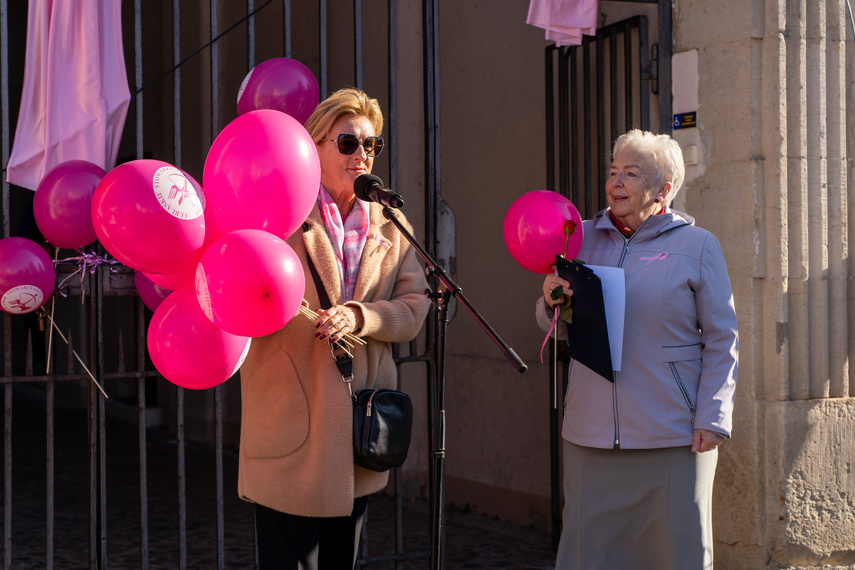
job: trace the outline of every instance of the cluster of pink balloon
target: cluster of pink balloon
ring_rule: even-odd
[[[34,195],[33,210],[36,223],[45,238],[57,247],[68,248],[82,247],[96,240],[96,236],[89,213],[92,196],[99,183],[106,173],[101,167],[82,160],[71,160],[55,166],[41,180]],[[54,264],[45,249],[32,240],[21,237],[0,238],[0,310],[12,314],[23,314],[32,312],[43,306],[53,295],[56,279]]]
[[[228,124],[213,142],[204,166],[204,186],[179,168],[157,160],[136,160],[118,166],[105,175],[92,198],[91,215],[95,232],[102,245],[119,261],[136,270],[135,279],[141,298],[155,312],[148,330],[148,347],[153,363],[165,378],[182,387],[201,389],[214,386],[230,378],[242,362],[252,337],[267,335],[283,327],[298,311],[304,292],[304,277],[301,264],[285,239],[304,221],[316,199],[321,179],[316,147],[303,126],[286,112],[264,109],[247,112]]]
[[[582,245],[583,235],[581,215],[571,201],[559,193],[546,190],[538,190],[524,194],[515,200],[509,208],[504,218],[503,231],[506,247],[514,259],[524,268],[535,273],[548,274],[553,273],[556,255],[571,259],[576,257]]]
[[[238,116],[218,134],[206,158],[203,175],[204,189],[190,174],[160,160],[134,160],[107,171],[85,161],[71,160],[54,167],[40,182],[34,198],[34,214],[38,227],[47,240],[58,248],[82,248],[97,239],[117,260],[135,270],[135,284],[142,300],[154,313],[148,332],[148,347],[153,362],[162,375],[179,386],[201,389],[214,386],[230,378],[243,362],[252,338],[269,334],[284,326],[298,311],[305,290],[301,263],[284,240],[300,226],[315,203],[320,183],[320,168],[316,147],[303,125],[320,100],[315,76],[301,63],[287,58],[275,58],[260,64],[245,77],[238,99]],[[51,298],[57,277],[53,263],[44,248],[26,238],[0,238],[0,310],[17,314],[35,311]]]

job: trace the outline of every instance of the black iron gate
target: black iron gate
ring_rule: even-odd
[[[21,567],[208,567],[245,566],[255,558],[251,507],[236,498],[235,426],[228,419],[236,379],[201,393],[171,386],[158,376],[146,354],[146,327],[151,314],[136,295],[131,269],[105,265],[73,275],[75,254],[43,244],[59,263],[58,281],[71,278],[43,315],[2,315],[2,369],[4,421],[3,516],[3,568]],[[282,49],[273,55],[298,58],[311,51],[322,94],[329,92],[329,77],[349,68],[350,83],[360,88],[366,84],[365,51],[376,57],[376,37],[363,36],[363,21],[369,11],[376,31],[378,20],[387,27],[382,49],[387,68],[380,73],[372,66],[371,94],[383,90],[390,143],[388,182],[395,188],[397,171],[396,0],[364,6],[361,0],[352,1],[350,44],[331,37],[327,1],[294,4],[290,0],[230,2],[211,0],[188,9],[188,3],[122,1],[125,56],[132,96],[119,161],[154,157],[188,170],[200,166],[197,148],[208,145],[224,125],[221,80],[225,66],[236,64],[220,46],[241,44],[246,71],[255,66],[263,35],[276,28]],[[442,202],[439,192],[438,0],[423,0],[427,187],[425,250],[448,266],[453,237],[443,232],[443,245],[437,246],[434,213]],[[0,0],[0,101],[3,165],[8,164],[22,83],[27,12],[26,3]],[[44,243],[32,219],[32,191],[10,186],[2,176],[2,237],[20,235]],[[403,545],[401,471],[395,470],[395,540],[390,551],[369,551],[371,524],[364,536],[360,566],[429,558],[427,551],[405,552]],[[430,326],[425,341],[395,348],[398,367],[423,366],[430,387],[435,377]],[[153,131],[152,123],[163,126],[171,115],[172,133]],[[169,432],[153,428],[163,422]],[[202,475],[210,484],[199,485]]]
[[[546,107],[546,157],[547,187],[569,198],[579,210],[583,219],[588,219],[605,206],[605,179],[609,170],[611,147],[617,136],[633,128],[671,134],[671,71],[672,33],[670,0],[617,0],[629,3],[657,4],[658,41],[650,44],[648,18],[641,14],[598,29],[595,36],[584,36],[582,45],[562,48],[551,46],[545,49]],[[569,357],[559,345],[557,360],[562,366],[549,370],[553,387],[550,422],[552,533],[553,544],[556,548],[561,528],[560,425],[563,416],[560,406],[566,386]],[[651,117],[658,114],[658,124],[651,125]],[[562,383],[556,383],[556,377],[564,379]]]

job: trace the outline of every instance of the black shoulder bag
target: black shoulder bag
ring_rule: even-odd
[[[353,400],[353,451],[355,464],[366,469],[382,472],[402,465],[406,459],[411,439],[413,414],[412,404],[408,395],[399,391],[387,389],[372,390],[368,389],[360,390],[354,396],[351,386],[353,375],[353,365],[352,356],[345,345],[340,340],[330,344],[333,357]],[[322,308],[328,308],[332,306],[313,261],[307,254],[307,260],[310,271],[314,280]]]

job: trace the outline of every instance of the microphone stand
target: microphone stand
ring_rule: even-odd
[[[424,292],[432,302],[437,320],[437,367],[436,396],[433,411],[435,415],[431,437],[433,444],[430,476],[431,498],[430,512],[431,528],[431,558],[430,569],[441,570],[444,566],[443,542],[445,521],[444,505],[445,501],[444,474],[445,444],[445,393],[446,336],[448,321],[448,302],[452,297],[456,299],[465,307],[502,351],[508,362],[522,374],[527,370],[527,366],[518,356],[500,337],[463,295],[460,287],[450,278],[445,270],[421,247],[410,233],[397,218],[393,210],[388,206],[384,206],[383,215],[394,224],[427,264],[427,274],[439,280],[445,287],[445,291],[428,289]]]

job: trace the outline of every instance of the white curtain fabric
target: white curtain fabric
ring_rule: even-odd
[[[545,38],[558,46],[581,45],[583,35],[596,35],[598,8],[598,0],[531,0],[526,23],[545,29]]]
[[[25,67],[21,106],[7,172],[7,182],[35,190],[45,173],[57,164],[70,160],[86,160],[108,171],[114,167],[130,98],[123,52],[121,22],[121,0],[29,0]]]

